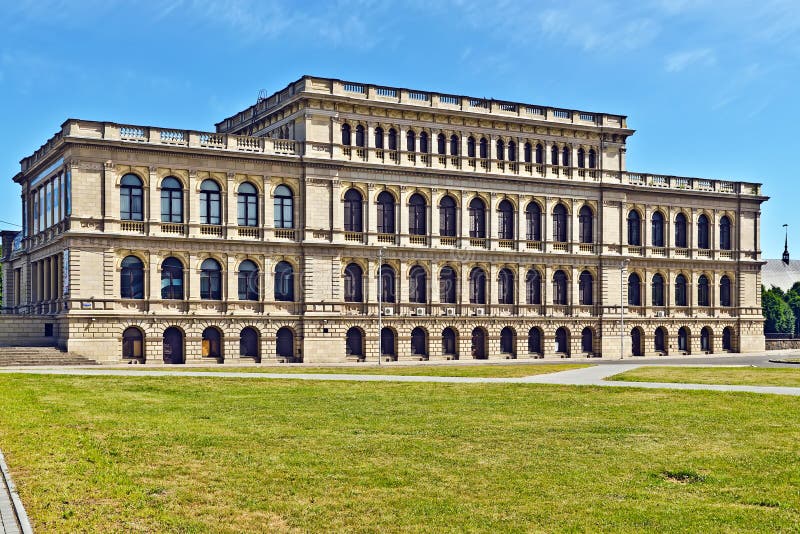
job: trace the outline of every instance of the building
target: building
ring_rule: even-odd
[[[105,362],[133,358],[148,362],[255,361],[318,361],[376,360],[379,352],[391,359],[602,357],[764,350],[760,299],[760,184],[627,172],[626,139],[633,133],[622,116],[363,84],[307,76],[216,125],[213,133],[70,119],[38,151],[23,160],[14,181],[20,185],[25,229],[6,244],[4,321],[24,326],[25,332]]]

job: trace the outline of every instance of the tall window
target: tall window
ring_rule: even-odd
[[[120,220],[128,220],[139,221],[143,220],[143,193],[142,180],[135,175],[131,174],[127,174],[122,177],[120,184]],[[43,211],[47,212],[50,210],[46,209]]]
[[[165,178],[161,183],[161,221],[167,223],[183,223],[183,189],[181,183],[175,178],[171,176]]]
[[[582,305],[589,305],[593,304],[593,278],[590,272],[584,271],[580,274],[579,281],[579,303]]]
[[[377,229],[379,233],[391,234],[395,233],[395,200],[392,194],[387,191],[382,191],[377,198]]]
[[[638,274],[634,273],[630,273],[628,280],[628,305],[633,306],[641,306],[641,280]]]
[[[681,327],[678,332],[678,350],[686,352],[690,351],[689,350],[689,330],[685,327]]]
[[[448,327],[442,331],[442,353],[445,355],[454,355],[457,353],[456,348],[456,335],[453,329]]]
[[[498,302],[501,304],[513,304],[515,300],[514,297],[514,276],[511,270],[503,267],[498,274]]]
[[[412,267],[409,273],[409,301],[413,303],[427,303],[427,292],[426,273],[424,268],[419,265]]]
[[[363,271],[360,266],[354,263],[352,263],[347,265],[344,272],[344,296],[346,302],[363,302]]]
[[[488,158],[488,142],[486,138],[481,138],[480,143],[480,158],[484,159]]]
[[[485,272],[481,269],[476,267],[470,272],[469,283],[469,300],[471,304],[486,304],[486,277]]]
[[[722,250],[732,250],[731,239],[731,220],[727,215],[723,215],[720,220],[720,235],[719,248]]]
[[[348,146],[351,145],[351,128],[348,123],[343,124],[341,129],[342,133],[342,145]]]
[[[200,298],[204,300],[222,300],[222,285],[221,266],[216,260],[209,258],[202,262],[200,276]]]
[[[356,130],[356,147],[365,147],[365,130],[363,125],[357,125]]]
[[[221,194],[220,186],[213,180],[208,179],[201,182],[200,193],[200,218],[202,224],[213,225],[221,225]]]
[[[173,257],[169,257],[162,262],[161,271],[161,299],[181,300],[184,298],[183,269],[182,263],[177,259]]]
[[[562,243],[567,241],[567,212],[566,208],[562,203],[555,206],[553,213],[553,242],[562,242]]]
[[[577,159],[578,167],[581,168],[585,168],[585,151],[583,148],[579,148],[577,154]]]
[[[529,241],[541,241],[541,210],[539,206],[536,202],[530,202],[526,209],[526,239]]]
[[[422,195],[415,193],[409,200],[409,234],[414,235],[427,235],[427,230],[426,201]]]
[[[384,132],[382,127],[376,127],[374,135],[375,135],[375,149],[384,149]]]
[[[675,219],[675,247],[683,248],[687,248],[687,221],[686,216],[682,213],[678,213]]]
[[[363,232],[362,202],[362,195],[357,189],[350,189],[345,193],[344,200],[344,223],[345,231],[352,232]]]
[[[397,133],[394,128],[390,128],[388,135],[388,149],[394,151],[398,150],[397,137]]]
[[[542,145],[543,144],[538,143],[536,146],[535,162],[538,164],[543,164],[544,162],[544,149]]]
[[[581,243],[593,243],[593,212],[589,206],[584,205],[579,212],[579,239]]]
[[[664,217],[660,211],[655,211],[652,216],[651,227],[651,234],[652,246],[657,247],[661,247],[665,246]]]
[[[687,281],[685,276],[681,274],[676,277],[675,286],[675,306],[687,306]]]
[[[708,279],[705,275],[701,275],[698,280],[698,306],[710,306],[710,302],[709,283]]]
[[[532,269],[527,272],[526,281],[526,300],[527,304],[541,304],[541,276],[538,270]]]
[[[254,185],[248,182],[244,182],[239,187],[237,193],[237,217],[239,226],[243,226],[254,227],[258,225],[258,195],[257,190]]]
[[[564,271],[558,270],[553,277],[553,303],[557,305],[565,305],[568,303],[567,288],[567,277]]]
[[[508,146],[508,160],[513,162],[517,160],[517,156],[516,143],[513,141],[509,141]]]
[[[486,228],[485,203],[481,199],[476,197],[470,202],[469,207],[470,233],[470,237],[481,238],[486,238]]]
[[[454,199],[448,195],[443,197],[440,201],[439,205],[440,227],[440,236],[455,236],[457,227],[456,220],[456,204]]]
[[[665,306],[665,293],[664,289],[665,285],[663,276],[658,273],[653,276],[652,280],[651,289],[651,300],[653,306]]]
[[[468,157],[472,158],[476,157],[476,143],[474,138],[470,136],[467,141]]]
[[[557,146],[553,145],[551,148],[551,165],[556,166],[558,165],[559,155],[559,150]]]
[[[719,301],[721,306],[727,307],[731,306],[731,283],[730,279],[727,275],[723,275],[720,280],[720,297]]]
[[[701,214],[698,219],[698,248],[703,249],[710,249],[710,230],[709,219],[705,214]]]
[[[445,155],[446,153],[446,139],[444,134],[440,133],[437,137],[437,154],[441,155]]]
[[[590,149],[589,154],[589,160],[588,164],[589,168],[593,169],[597,167],[596,157],[596,153],[594,149]]]
[[[412,129],[407,132],[407,145],[406,150],[409,152],[416,152],[416,138],[415,133]]]
[[[280,185],[274,189],[274,228],[294,228],[293,215],[293,198],[292,191],[285,185]]]
[[[429,152],[428,140],[429,140],[427,132],[420,132],[419,141],[419,151],[425,154]]]
[[[514,208],[510,201],[503,199],[498,206],[498,228],[499,238],[507,240],[514,239]]]
[[[290,302],[294,301],[294,274],[292,265],[284,260],[275,265],[274,294],[275,301],[285,301]]]
[[[450,155],[455,156],[459,155],[460,150],[459,149],[459,139],[457,135],[453,134],[450,138]]]
[[[564,166],[569,166],[570,164],[570,149],[568,146],[564,146],[562,150],[562,163],[560,163]]]
[[[505,145],[504,143],[501,139],[496,142],[496,159],[501,160],[505,159]]]
[[[126,256],[121,263],[121,298],[128,299],[144,299],[144,267],[142,262],[137,256]]]
[[[440,302],[443,303],[452,304],[456,303],[456,272],[452,267],[446,266],[440,270],[439,280],[440,294]]]
[[[628,214],[627,220],[628,240],[628,245],[637,246],[641,246],[642,242],[641,237],[641,219],[639,213],[635,210],[631,210]]]
[[[395,303],[396,285],[395,270],[389,265],[385,264],[381,268],[380,276],[381,282],[381,299],[383,303]]]
[[[250,260],[245,260],[240,263],[237,277],[238,285],[238,300],[255,301],[259,300],[259,270],[256,264]]]
[[[524,151],[523,158],[525,163],[532,163],[532,156],[533,158],[532,150],[532,146],[530,142],[526,142],[524,146]]]
[[[593,331],[587,327],[582,330],[581,337],[581,351],[585,353],[591,353],[593,350]]]

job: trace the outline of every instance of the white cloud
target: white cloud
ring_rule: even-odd
[[[693,65],[710,66],[716,63],[716,56],[713,50],[708,48],[697,49],[674,53],[669,55],[665,59],[665,70],[668,72],[680,72]]]

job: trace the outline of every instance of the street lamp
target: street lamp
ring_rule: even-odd
[[[624,314],[625,310],[624,295],[624,276],[626,272],[626,268],[630,261],[630,259],[626,258],[620,262],[620,360],[624,359],[624,337],[625,333],[624,328]]]

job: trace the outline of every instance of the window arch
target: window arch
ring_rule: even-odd
[[[643,356],[644,354],[643,345],[642,341],[643,335],[642,329],[639,327],[634,327],[631,331],[631,336],[632,356]]]
[[[569,337],[569,331],[564,327],[560,327],[556,330],[555,341],[555,352],[564,355],[568,357],[570,354]]]
[[[513,140],[508,142],[508,160],[512,162],[516,161],[517,159],[517,155],[516,144]]]
[[[530,202],[526,209],[526,239],[529,241],[541,241],[541,209],[537,202]]]
[[[344,294],[345,302],[363,302],[363,271],[359,265],[354,263],[351,263],[346,266],[344,273]]]
[[[389,327],[382,327],[380,334],[380,348],[381,356],[389,356],[393,360],[397,360],[396,339],[396,335],[393,329]]]
[[[562,150],[562,166],[569,166],[570,164],[570,149],[568,146],[564,146]]]
[[[485,329],[481,327],[477,327],[472,330],[471,337],[471,353],[473,358],[478,359],[486,359],[487,355],[487,334]]]
[[[593,353],[593,343],[594,333],[591,328],[587,327],[582,330],[581,337],[581,351],[584,353]]]
[[[424,154],[426,154],[429,152],[428,139],[429,141],[428,132],[422,131],[419,136],[419,151]]]
[[[161,265],[161,299],[180,300],[184,299],[183,267],[182,263],[177,258],[169,257],[164,260]]]
[[[486,206],[482,199],[477,197],[472,199],[469,205],[470,237],[481,238],[486,238],[486,218],[485,214]]]
[[[499,304],[514,304],[515,300],[514,295],[514,276],[512,271],[507,268],[502,268],[498,274],[498,300]]]
[[[122,357],[125,359],[135,359],[144,361],[144,336],[141,330],[135,327],[127,327],[122,334]]]
[[[143,262],[137,257],[132,255],[124,258],[121,263],[120,281],[121,291],[121,298],[126,299],[144,299],[144,267]]]
[[[450,138],[450,155],[455,156],[459,155],[460,150],[459,149],[459,139],[457,135],[453,134]]]
[[[637,273],[631,273],[628,278],[628,306],[642,306],[641,297],[641,279]]]
[[[690,349],[689,340],[690,335],[689,331],[687,327],[681,327],[678,332],[678,350],[689,354]]]
[[[351,127],[348,123],[344,123],[341,128],[341,144],[347,146],[351,145]]]
[[[384,149],[384,132],[383,128],[379,126],[375,128],[374,136],[375,138],[375,149]]]
[[[365,131],[364,126],[360,124],[356,126],[356,147],[365,147]]]
[[[641,218],[637,210],[630,210],[628,214],[627,221],[628,245],[635,246],[641,246],[642,242],[641,237]]]
[[[444,134],[442,133],[441,133],[437,135],[437,154],[441,155],[445,155],[446,153],[446,139]]]
[[[687,279],[683,274],[679,274],[676,278],[675,283],[675,306],[687,306]]]
[[[712,341],[713,337],[713,333],[710,327],[706,326],[701,329],[700,338],[700,350],[704,352],[711,353],[713,352]]]
[[[651,288],[651,300],[653,306],[665,306],[665,287],[664,278],[661,274],[657,273],[652,277]]]
[[[698,306],[710,306],[709,281],[705,275],[701,275],[698,279]]]
[[[478,267],[476,267],[471,270],[469,277],[469,300],[470,304],[486,304],[486,275],[484,270]]]
[[[416,303],[427,303],[427,274],[425,270],[422,266],[416,265],[409,270],[409,302]]]
[[[395,152],[398,148],[397,139],[397,133],[394,128],[390,128],[388,135],[388,149]]]
[[[538,356],[543,356],[542,339],[543,337],[540,328],[534,327],[529,330],[528,337],[528,353]]]
[[[567,209],[563,204],[558,203],[553,210],[553,241],[562,243],[567,242]]]
[[[221,225],[221,189],[219,185],[215,180],[207,179],[201,182],[199,199],[200,205],[200,220],[201,224],[212,225]]]
[[[284,301],[291,302],[295,300],[294,295],[294,271],[292,265],[285,261],[279,261],[275,267],[274,290],[274,297],[276,301]]]
[[[143,221],[143,182],[139,177],[133,174],[125,174],[120,181],[120,219],[124,220]]]
[[[556,166],[559,164],[559,150],[557,145],[552,145],[551,150],[551,165]]]
[[[171,326],[164,330],[162,339],[163,347],[163,363],[168,364],[182,364],[185,362],[184,357],[184,333],[177,327]]]
[[[451,266],[445,266],[441,268],[439,277],[440,297],[440,303],[455,304],[457,297],[456,289],[457,279],[456,271]]]
[[[485,138],[481,138],[479,145],[480,145],[480,158],[485,159],[489,158],[488,157],[488,142]]]
[[[666,328],[662,327],[658,327],[655,332],[654,337],[654,351],[665,354],[667,351],[667,335]]]
[[[416,133],[412,130],[408,130],[407,133],[407,139],[406,137],[407,143],[406,150],[409,152],[416,152]]]
[[[282,184],[275,188],[274,193],[274,228],[294,228],[293,215],[293,197],[292,190],[287,186]]]
[[[697,246],[701,249],[710,249],[710,230],[709,219],[705,214],[701,214],[698,219],[698,241]]]
[[[415,327],[411,333],[410,346],[412,355],[424,356],[427,357],[427,333],[422,327]]]
[[[525,163],[532,163],[533,155],[533,151],[532,146],[530,142],[526,142],[524,146],[523,155],[523,159]]]
[[[578,149],[577,154],[577,159],[578,167],[581,168],[585,168],[585,151],[582,147]]]
[[[239,345],[240,347],[239,353],[240,357],[255,358],[257,362],[260,356],[259,345],[259,339],[260,337],[258,331],[252,327],[245,327],[240,332],[240,341]]]
[[[418,193],[413,194],[409,200],[409,235],[427,235],[427,209],[425,197]]]
[[[722,350],[727,351],[733,351],[733,327],[724,327],[722,335]]]
[[[553,304],[558,305],[564,305],[568,304],[567,277],[564,271],[558,269],[553,277]]]
[[[499,239],[509,240],[514,239],[514,208],[512,204],[509,200],[505,199],[498,204],[498,233]]]
[[[508,354],[514,356],[516,352],[515,347],[516,334],[514,330],[510,327],[504,327],[500,333],[500,350],[501,354]]]
[[[723,275],[720,280],[720,306],[726,307],[730,307],[732,305],[731,292],[731,280],[727,275]]]
[[[657,247],[665,247],[664,216],[660,211],[655,211],[652,216],[651,223],[651,238],[652,246]]]
[[[391,265],[383,264],[380,269],[381,291],[381,301],[384,303],[395,303],[396,287],[396,276],[394,268]]]
[[[475,158],[476,156],[476,143],[474,137],[470,136],[467,141],[467,145],[468,157]]]
[[[579,211],[579,239],[580,243],[593,243],[593,214],[592,209],[588,206],[584,204]]]
[[[254,227],[258,225],[258,193],[256,187],[252,184],[248,182],[243,182],[239,187],[237,193],[237,218],[239,226]]]
[[[682,248],[687,248],[687,221],[686,216],[682,213],[677,213],[675,220],[675,247]]]
[[[588,271],[584,270],[579,277],[579,304],[584,305],[593,305],[593,275]]]
[[[382,191],[377,198],[377,227],[378,233],[391,234],[395,233],[395,224],[396,220],[395,213],[395,199],[393,195],[387,191]]]
[[[544,164],[544,151],[543,147],[541,143],[537,143],[536,148],[535,158],[535,162],[538,164]]]
[[[589,152],[588,161],[588,165],[590,169],[595,169],[597,166],[596,152],[594,149],[590,149]]]
[[[364,355],[364,335],[361,329],[352,326],[346,333],[346,356],[353,356],[362,359]]]
[[[201,262],[200,277],[200,298],[204,300],[222,300],[222,270],[220,264],[215,259],[209,258]]]
[[[442,330],[442,354],[446,356],[457,356],[457,336],[455,332],[452,328],[448,327]]]
[[[161,221],[167,223],[183,223],[183,188],[181,182],[174,177],[168,176],[161,181]]]
[[[357,189],[351,188],[344,194],[344,230],[350,232],[363,232],[363,198],[361,194]]]
[[[496,143],[496,159],[499,160],[504,160],[505,158],[505,145],[502,139],[498,139]]]
[[[720,237],[719,248],[722,250],[732,250],[731,231],[731,220],[727,215],[723,215],[720,219]]]
[[[542,304],[541,299],[541,275],[539,271],[535,269],[532,269],[527,272],[526,281],[526,300],[527,304],[536,305]]]
[[[441,236],[456,236],[457,227],[456,208],[456,202],[451,196],[447,195],[440,200],[439,205],[440,227],[439,232]]]
[[[239,265],[237,278],[238,284],[238,300],[257,301],[260,297],[259,270],[257,265],[252,260],[244,260]]]

